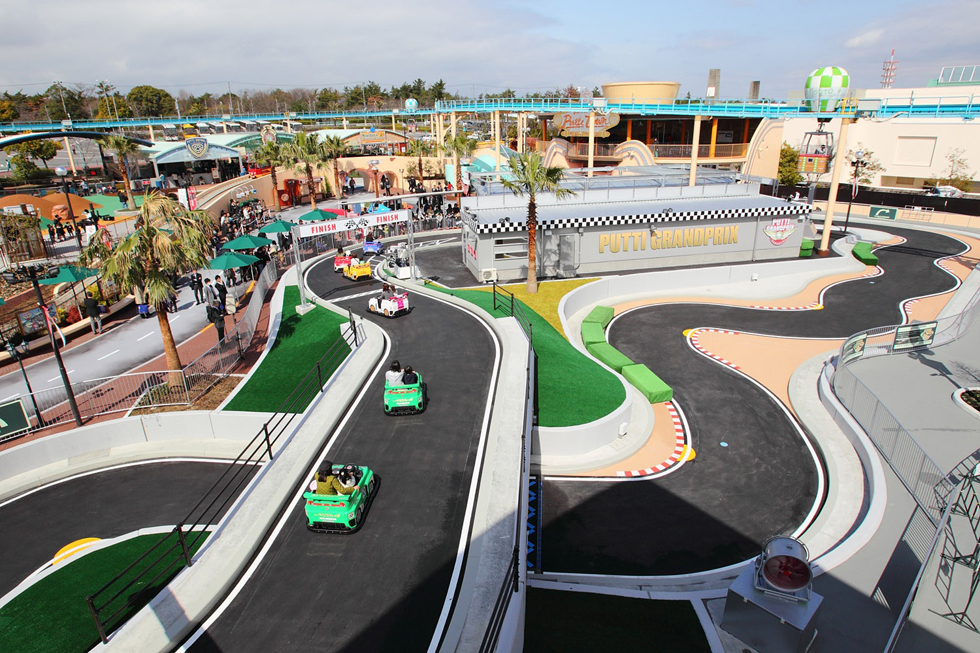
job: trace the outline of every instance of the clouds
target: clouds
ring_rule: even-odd
[[[0,71],[0,90],[34,92],[56,80],[87,84],[107,78],[123,91],[141,83],[194,93],[225,90],[230,80],[233,90],[278,86],[337,87],[373,80],[387,87],[420,77],[431,83],[443,78],[451,90],[466,94],[510,87],[521,91],[573,84],[587,86],[632,79],[664,79],[682,82],[682,93],[703,94],[709,68],[723,68],[722,93],[729,97],[744,97],[750,80],[762,80],[764,96],[784,98],[789,89],[800,88],[807,72],[821,65],[842,65],[851,72],[857,86],[876,87],[881,65],[893,46],[899,51],[899,84],[922,85],[945,64],[972,63],[976,56],[974,27],[980,19],[976,0],[953,0],[929,5],[901,0],[869,6],[842,0],[826,0],[820,3],[731,0],[721,3],[698,0],[668,4],[631,0],[605,5],[583,0],[516,0],[489,3],[476,0],[375,0],[369,4],[324,0],[294,0],[286,4],[252,0],[169,0],[165,3],[123,2],[116,0],[0,0],[6,30],[0,53],[6,64]],[[833,17],[848,16],[849,24]]]

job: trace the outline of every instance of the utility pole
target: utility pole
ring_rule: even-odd
[[[77,405],[63,361],[55,333],[51,318],[44,303],[43,295],[38,282],[37,272],[37,268],[33,266],[26,268],[33,286],[38,304],[44,312],[52,347],[60,374],[67,396],[69,404],[75,423],[79,427],[83,425]]]

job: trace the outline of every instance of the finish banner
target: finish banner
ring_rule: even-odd
[[[326,234],[336,233],[377,226],[404,222],[409,219],[410,211],[406,210],[399,210],[390,212],[366,214],[300,225],[298,227],[298,238],[304,238]]]

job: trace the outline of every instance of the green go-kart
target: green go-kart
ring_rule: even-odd
[[[372,470],[365,466],[347,466],[353,474],[359,489],[348,495],[335,494],[323,495],[310,491],[303,493],[308,529],[315,532],[349,534],[356,532],[363,524],[367,512],[377,492],[381,477],[374,474]],[[346,469],[344,465],[333,465],[333,470],[335,475]]]
[[[406,385],[392,385],[386,380],[384,394],[384,410],[387,415],[401,415],[423,413],[428,402],[426,385],[419,373],[417,383]]]

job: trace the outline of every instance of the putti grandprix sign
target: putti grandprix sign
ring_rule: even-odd
[[[406,210],[391,211],[393,212],[368,214],[306,224],[299,226],[299,237],[304,238],[326,234],[336,233],[382,225],[404,222],[409,218],[410,211]]]

